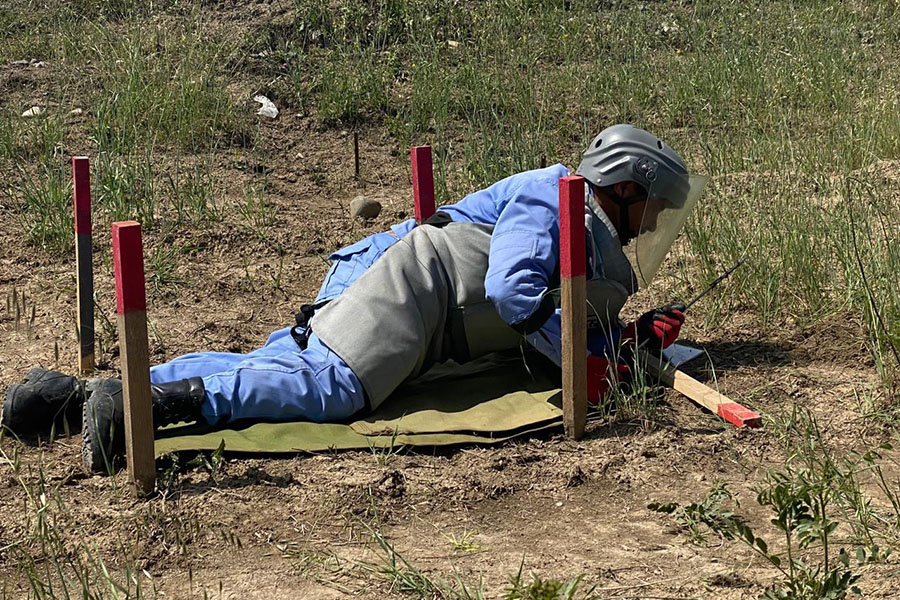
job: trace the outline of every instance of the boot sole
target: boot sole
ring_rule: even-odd
[[[112,475],[124,465],[125,454],[124,431],[118,431],[117,422],[117,403],[122,400],[113,398],[122,391],[112,384],[112,389],[104,390],[102,384],[96,388],[82,407],[82,433],[81,456],[84,467],[91,472],[101,474]],[[111,385],[114,380],[106,380]]]
[[[91,412],[89,406],[90,402],[85,402],[82,407],[82,435],[81,456],[84,467],[93,473],[104,474],[111,474],[113,471],[110,461],[105,460],[105,453],[102,448],[99,440],[95,440],[91,432],[99,426],[96,422],[93,428],[91,426]]]

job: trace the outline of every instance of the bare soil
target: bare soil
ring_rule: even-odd
[[[766,470],[785,460],[776,417],[761,431],[735,430],[668,390],[661,396],[662,414],[654,424],[593,422],[582,442],[574,443],[557,434],[487,448],[471,447],[377,455],[366,451],[280,457],[227,456],[215,475],[194,468],[179,476],[167,494],[139,502],[129,493],[123,473],[113,478],[86,475],[79,464],[79,435],[29,446],[4,437],[0,449],[21,461],[20,476],[33,483],[42,474],[66,504],[54,513],[66,537],[89,540],[109,566],[120,569],[133,556],[163,597],[284,598],[407,598],[403,588],[365,565],[380,565],[383,557],[365,524],[377,528],[406,560],[437,580],[482,582],[488,597],[498,597],[520,565],[547,578],[565,579],[580,575],[604,597],[653,598],[754,598],[778,576],[742,546],[711,539],[706,546],[691,545],[672,520],[647,510],[651,501],[698,501],[717,480],[730,484],[752,526],[766,532],[768,516],[754,504],[754,487]],[[246,187],[266,178],[275,224],[261,237],[227,209],[224,222],[171,230],[165,214],[145,235],[148,256],[161,246],[184,248],[177,256],[176,283],[148,287],[152,361],[160,362],[194,350],[251,351],[272,331],[289,324],[299,305],[314,298],[332,250],[412,214],[407,153],[378,128],[361,131],[362,178],[354,179],[350,132],[322,128],[313,118],[287,108],[275,122],[262,122],[261,147],[239,157],[226,150],[212,157],[220,207],[237,206]],[[786,324],[761,331],[753,316],[739,312],[715,330],[701,330],[688,320],[682,337],[707,348],[716,367],[713,386],[773,418],[795,403],[811,408],[824,424],[829,442],[844,449],[869,447],[892,437],[884,420],[863,419],[858,391],[873,388],[877,376],[864,350],[864,333],[853,315],[811,333]],[[34,321],[7,312],[0,298],[0,382],[4,389],[36,364],[74,372],[76,357],[73,256],[51,257],[25,243],[15,204],[0,204],[0,294],[24,293]],[[29,539],[34,518],[17,475],[5,460],[0,465],[0,587],[13,598],[28,593],[8,545]],[[114,292],[106,222],[95,233],[95,264],[101,375],[117,375],[118,350],[103,319],[114,321]],[[0,64],[0,92],[25,108],[52,88],[53,64],[38,68]],[[896,598],[896,566],[890,561],[867,570],[860,584],[868,598]],[[382,216],[368,224],[350,221],[348,201],[361,192],[381,200]],[[60,162],[92,149],[74,126],[71,140],[59,152]],[[176,155],[160,155],[160,170],[177,167]],[[701,368],[692,374],[711,381],[714,375]]]

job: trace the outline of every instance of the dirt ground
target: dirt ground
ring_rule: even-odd
[[[396,453],[348,452],[282,457],[227,456],[213,475],[198,467],[179,476],[168,493],[145,502],[132,499],[122,474],[114,478],[85,475],[80,466],[78,434],[41,445],[23,445],[5,436],[0,449],[21,463],[18,476],[6,460],[0,466],[0,587],[11,597],[29,594],[9,548],[31,534],[34,516],[18,477],[34,483],[41,476],[66,504],[52,510],[66,540],[86,539],[111,568],[124,568],[134,556],[145,591],[155,586],[159,597],[286,598],[409,598],[399,582],[378,572],[385,559],[369,528],[379,532],[408,563],[435,579],[483,584],[486,597],[499,597],[518,568],[562,581],[581,574],[601,598],[754,598],[778,576],[743,546],[713,538],[704,546],[692,545],[671,519],[648,510],[650,501],[699,501],[716,481],[728,482],[751,525],[766,531],[768,516],[754,503],[754,487],[766,470],[785,460],[779,417],[794,403],[809,407],[825,426],[829,442],[846,449],[868,447],[892,439],[892,430],[879,420],[863,419],[865,395],[877,382],[857,319],[850,318],[814,335],[786,323],[761,332],[751,315],[739,313],[714,331],[700,330],[689,319],[682,337],[707,348],[715,366],[715,386],[767,416],[762,431],[735,430],[668,390],[660,397],[661,411],[654,424],[592,422],[584,440],[575,444],[556,433],[490,448],[472,447]],[[186,352],[208,349],[245,352],[260,346],[270,331],[289,324],[298,305],[314,298],[331,250],[409,216],[413,210],[406,153],[379,130],[361,132],[362,179],[353,178],[350,133],[322,128],[309,117],[285,112],[275,123],[262,123],[264,147],[237,159],[228,151],[211,158],[223,208],[240,202],[242,189],[265,175],[276,221],[263,238],[241,224],[239,214],[194,230],[167,230],[165,217],[145,235],[148,256],[161,246],[184,248],[176,257],[175,284],[148,287],[152,361],[161,362]],[[0,205],[0,290],[4,296],[25,292],[28,317],[19,320],[0,303],[0,384],[5,388],[36,364],[73,372],[76,358],[73,256],[54,259],[25,244],[13,204]],[[118,348],[110,342],[115,310],[107,223],[95,232],[95,263],[101,374],[114,375],[118,366]],[[36,69],[1,65],[0,87],[22,102],[42,91]],[[859,584],[868,598],[896,598],[895,561],[868,568]],[[362,225],[348,219],[348,201],[361,192],[380,200],[385,208],[377,220]],[[74,133],[59,161],[90,150]],[[696,377],[710,381],[708,370],[694,370]]]

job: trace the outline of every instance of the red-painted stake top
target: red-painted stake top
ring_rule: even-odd
[[[435,212],[435,205],[433,171],[432,152],[430,146],[411,147],[412,180],[415,208],[415,219],[420,223],[432,216]]]
[[[92,234],[89,161],[88,157],[81,156],[72,158],[75,219],[75,231],[77,235],[88,235]]]
[[[560,249],[560,277],[575,277],[584,276],[586,272],[586,246],[584,218],[584,178],[580,176],[569,176],[560,178],[559,183]]]
[[[136,311],[146,311],[146,301],[143,256],[141,228],[140,224],[134,221],[112,223],[112,232],[113,260],[116,285],[117,314],[123,314]]]
[[[762,420],[759,414],[737,403],[726,403],[718,406],[717,412],[718,416],[739,428],[743,427],[758,428],[762,426]]]

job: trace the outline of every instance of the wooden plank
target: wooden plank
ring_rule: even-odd
[[[417,146],[411,148],[412,183],[414,196],[416,222],[421,223],[435,213],[435,202],[432,155],[432,150],[430,146]]]
[[[77,327],[79,346],[79,369],[82,374],[87,375],[93,372],[95,365],[95,347],[92,253],[92,229],[89,160],[87,156],[72,157],[74,208],[77,292],[76,296],[77,310]]]
[[[126,454],[129,477],[135,484],[139,494],[146,495],[154,491],[155,483],[154,428],[153,424],[149,369],[149,353],[146,314],[146,303],[142,240],[140,223],[132,221],[113,223],[112,228],[113,258],[116,286],[118,324],[123,386]]]
[[[663,359],[648,352],[641,352],[642,359],[647,371],[659,379],[661,383],[674,389],[714,414],[738,427],[759,428],[762,424],[761,415],[745,407],[699,381],[665,363]]]
[[[587,410],[587,331],[586,272],[586,245],[584,222],[584,179],[579,176],[570,176],[559,179],[561,310],[562,389],[564,425],[567,436],[576,440],[581,439],[584,433]]]

